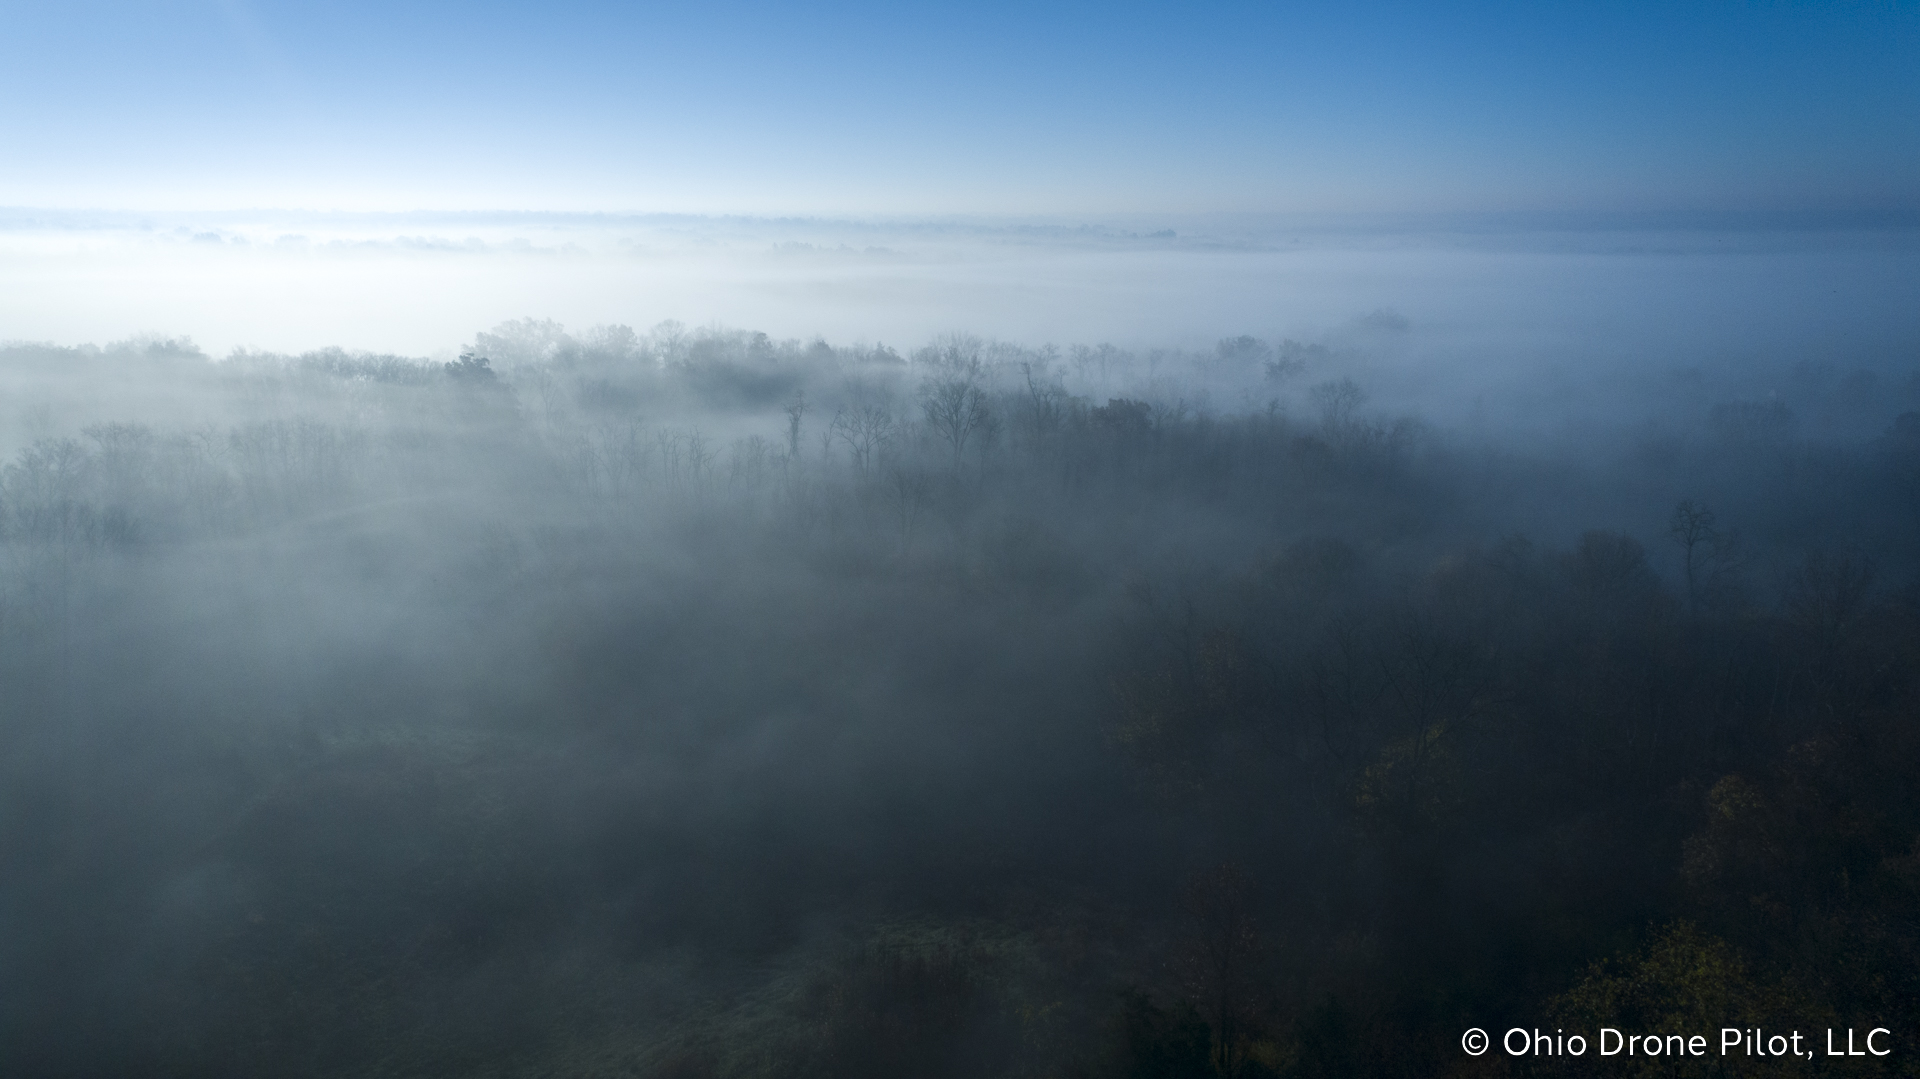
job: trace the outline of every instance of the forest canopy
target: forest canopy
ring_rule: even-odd
[[[1730,378],[1691,369],[1647,373],[1632,411],[1546,439],[1376,407],[1407,397],[1351,348],[1233,333],[1205,350],[1024,346],[956,334],[904,349],[663,324],[649,331],[520,320],[480,334],[452,361],[332,350],[208,358],[186,340],[0,347],[0,923],[0,1044],[19,1075],[1250,1076],[1621,1074],[1597,1060],[1462,1055],[1462,1030],[1891,1027],[1894,1055],[1844,1062],[1852,1074],[1911,1074],[1920,983],[1920,370],[1810,359]],[[1765,1061],[1710,1058],[1697,1074],[1775,1074]]]

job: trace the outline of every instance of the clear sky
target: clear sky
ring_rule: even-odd
[[[1353,211],[1790,212],[1909,215],[1920,210],[1920,3],[1247,3],[657,4],[214,0],[5,0],[0,38],[0,205],[137,209],[574,210],[863,215]]]

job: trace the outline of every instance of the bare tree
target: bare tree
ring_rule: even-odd
[[[678,321],[669,319],[657,324],[651,332],[652,350],[662,363],[670,364],[682,360],[687,346],[688,335],[685,325]]]
[[[847,444],[857,470],[864,476],[869,470],[873,460],[896,437],[898,424],[890,410],[877,403],[865,402],[837,411],[830,429],[834,435]]]
[[[1868,608],[1877,573],[1875,562],[1861,553],[1849,551],[1836,554],[1813,552],[1808,554],[1799,568],[1788,577],[1783,600],[1785,614],[1789,621],[1815,642],[1819,654],[1825,656],[1836,650],[1848,630],[1857,624]]]
[[[1333,441],[1344,441],[1354,433],[1358,423],[1357,412],[1366,399],[1366,393],[1350,379],[1344,378],[1319,384],[1312,388],[1310,395],[1320,413],[1323,434]]]
[[[1059,432],[1065,421],[1069,399],[1067,393],[1050,371],[1050,357],[1043,356],[1039,361],[1020,363],[1027,393],[1023,403],[1023,420],[1029,437],[1036,446],[1045,445]]]
[[[729,482],[731,486],[756,489],[763,485],[768,471],[767,464],[771,456],[772,445],[758,434],[736,440],[731,444],[729,460]]]
[[[949,365],[923,382],[920,393],[922,408],[929,425],[952,452],[954,462],[957,466],[969,441],[986,428],[991,419],[982,383],[982,367],[976,358]]]
[[[1704,564],[1711,554],[1711,546],[1720,538],[1715,526],[1715,515],[1703,506],[1698,506],[1691,500],[1682,500],[1675,509],[1669,524],[1669,535],[1682,548],[1684,578],[1689,612],[1697,612],[1701,588],[1700,577],[1704,569]]]
[[[803,390],[797,390],[794,395],[785,405],[783,409],[788,419],[787,441],[789,458],[794,461],[798,461],[800,457],[800,444],[803,418],[807,410]]]
[[[1238,1074],[1246,1063],[1257,1015],[1256,992],[1261,945],[1252,914],[1251,881],[1237,865],[1226,864],[1197,878],[1189,887],[1187,901],[1191,930],[1181,965],[1186,991],[1212,1030],[1210,1057],[1216,1074],[1229,1077]]]
[[[901,545],[903,552],[910,546],[915,528],[929,500],[928,482],[923,474],[915,470],[895,468],[888,477],[887,497],[895,512],[900,532]]]
[[[1683,551],[1683,574],[1689,613],[1696,613],[1702,605],[1724,604],[1739,592],[1740,556],[1738,538],[1734,532],[1719,528],[1713,511],[1690,500],[1683,500],[1676,508],[1669,522],[1669,535]]]
[[[1132,357],[1110,344],[1103,343],[1095,347],[1073,345],[1069,352],[1070,362],[1084,383],[1091,383],[1096,396],[1105,396],[1109,393],[1111,377],[1116,368],[1124,368],[1132,362]]]

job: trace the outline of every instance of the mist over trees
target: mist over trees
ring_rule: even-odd
[[[1027,347],[956,334],[904,349],[685,327],[567,329],[532,319],[496,326],[446,362],[336,350],[209,359],[184,340],[0,349],[0,1055],[17,1075],[1073,1076],[1077,1077],[1620,1074],[1619,1061],[1463,1056],[1462,1030],[1892,1027],[1893,1056],[1843,1062],[1849,1075],[1912,1072],[1920,957],[1920,368],[1816,360],[1732,374],[1651,372],[1604,421],[1446,424],[1383,405],[1410,395],[1353,347],[1231,334],[1207,350]],[[1697,1074],[1775,1074],[1778,1062],[1712,1057]]]

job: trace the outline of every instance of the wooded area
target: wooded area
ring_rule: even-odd
[[[0,486],[0,1071],[73,1076],[1253,1077],[1920,1073],[1920,376],[1814,370],[1790,398],[1699,395],[1663,425],[1628,418],[1570,452],[1379,413],[1326,348],[1234,337],[1199,355],[1012,348],[956,335],[909,354],[674,327],[569,335],[496,332],[451,364],[335,351],[210,361],[183,344],[0,349],[17,451]],[[1664,1032],[1891,1027],[1892,1056],[1811,1061],[1468,1057],[1464,1029]]]

